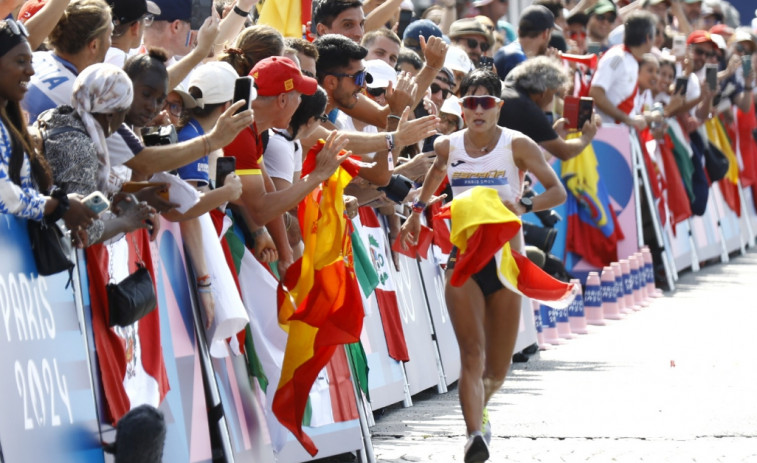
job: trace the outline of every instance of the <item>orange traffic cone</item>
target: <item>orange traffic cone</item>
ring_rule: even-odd
[[[602,304],[603,315],[605,319],[618,320],[622,318],[619,309],[616,296],[615,287],[615,276],[611,266],[605,266],[602,271],[601,278]]]
[[[606,324],[603,317],[601,285],[599,274],[596,272],[590,272],[587,277],[586,286],[584,297],[584,305],[587,322],[588,324],[602,326]]]
[[[572,333],[583,334],[588,334],[586,318],[584,311],[584,304],[582,294],[579,292],[574,299],[568,308],[569,323]],[[578,287],[580,284],[580,280],[572,278],[571,283]]]

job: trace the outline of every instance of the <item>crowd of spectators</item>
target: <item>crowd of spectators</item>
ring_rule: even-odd
[[[522,133],[540,147],[544,158],[567,160],[579,155],[590,143],[601,125],[622,124],[663,138],[666,118],[677,118],[685,133],[692,133],[713,116],[731,123],[740,113],[753,115],[757,40],[754,30],[740,25],[736,11],[723,0],[536,0],[516,17],[508,17],[508,0],[440,0],[422,12],[407,0],[313,0],[312,20],[302,37],[286,37],[272,25],[258,24],[258,0],[217,0],[201,26],[193,30],[191,2],[184,0],[3,0],[0,4],[0,92],[0,211],[34,221],[63,221],[77,247],[131,245],[130,233],[157,234],[161,218],[179,223],[198,285],[206,326],[213,326],[216,306],[201,224],[207,217],[234,216],[256,258],[275,267],[280,279],[302,252],[297,212],[299,202],[337,169],[347,153],[362,159],[360,174],[346,189],[345,203],[348,216],[355,217],[358,207],[372,206],[387,218],[390,239],[397,237],[404,217],[413,216],[426,174],[440,169],[438,137],[452,137],[470,125],[460,99],[481,88],[498,102],[498,126]],[[572,137],[562,110],[565,96],[592,97],[595,112]],[[301,178],[303,156],[318,139],[326,140],[313,171]],[[233,101],[239,77],[252,76],[251,107]],[[97,215],[83,199],[101,191],[112,207]],[[217,159],[232,156],[236,159],[235,171],[216,179]],[[187,205],[169,193],[187,186],[195,193]],[[490,88],[480,83],[493,76],[502,83]]]

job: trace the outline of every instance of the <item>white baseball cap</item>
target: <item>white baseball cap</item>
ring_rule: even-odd
[[[217,61],[203,64],[199,66],[191,73],[188,85],[190,89],[197,86],[203,96],[196,98],[197,106],[203,108],[205,104],[218,104],[228,102],[232,100],[234,96],[234,89],[236,80],[239,76],[232,66],[225,62]]]
[[[445,67],[453,71],[458,71],[467,73],[474,68],[473,64],[466,52],[461,48],[457,46],[450,46],[448,49],[444,64]]]
[[[371,75],[373,79],[370,83],[366,82],[367,88],[385,88],[389,86],[390,81],[394,87],[397,81],[397,75],[396,70],[383,60],[375,59],[373,60],[368,60],[365,62],[366,66],[366,72]]]

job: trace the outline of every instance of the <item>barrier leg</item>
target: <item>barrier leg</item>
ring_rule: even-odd
[[[361,463],[375,463],[376,459],[374,454],[366,411],[366,406],[362,392],[357,385],[356,379],[356,374],[353,363],[348,360],[349,365],[352,379],[353,391],[356,399],[362,438],[362,450],[357,451]],[[348,359],[350,359],[349,353],[346,352]],[[346,346],[343,347],[346,351]]]

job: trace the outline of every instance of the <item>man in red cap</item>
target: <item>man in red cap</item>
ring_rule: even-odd
[[[259,242],[269,243],[272,237],[276,252],[269,251],[262,259],[268,261],[276,260],[277,253],[279,275],[282,280],[286,271],[293,261],[292,249],[289,244],[283,218],[285,212],[292,209],[311,191],[334,172],[344,158],[339,155],[347,140],[345,136],[332,132],[327,139],[325,148],[319,153],[316,168],[310,175],[283,190],[277,191],[262,162],[263,146],[260,134],[271,128],[287,129],[292,116],[300,104],[301,94],[313,95],[319,87],[315,79],[304,76],[294,62],[284,57],[274,56],[259,61],[250,72],[258,95],[251,105],[254,112],[254,123],[242,131],[233,142],[224,148],[224,156],[235,156],[237,172],[242,181],[243,191],[240,200],[250,221],[248,225],[256,240],[256,247],[260,249]]]
[[[690,69],[684,69],[684,75],[690,73],[689,81],[687,86],[686,101],[689,102],[698,101],[692,115],[697,117],[701,120],[707,119],[712,111],[712,105],[714,94],[709,88],[705,80],[705,64],[716,62],[716,52],[717,46],[709,32],[704,30],[695,30],[687,37],[687,58],[690,64]]]

